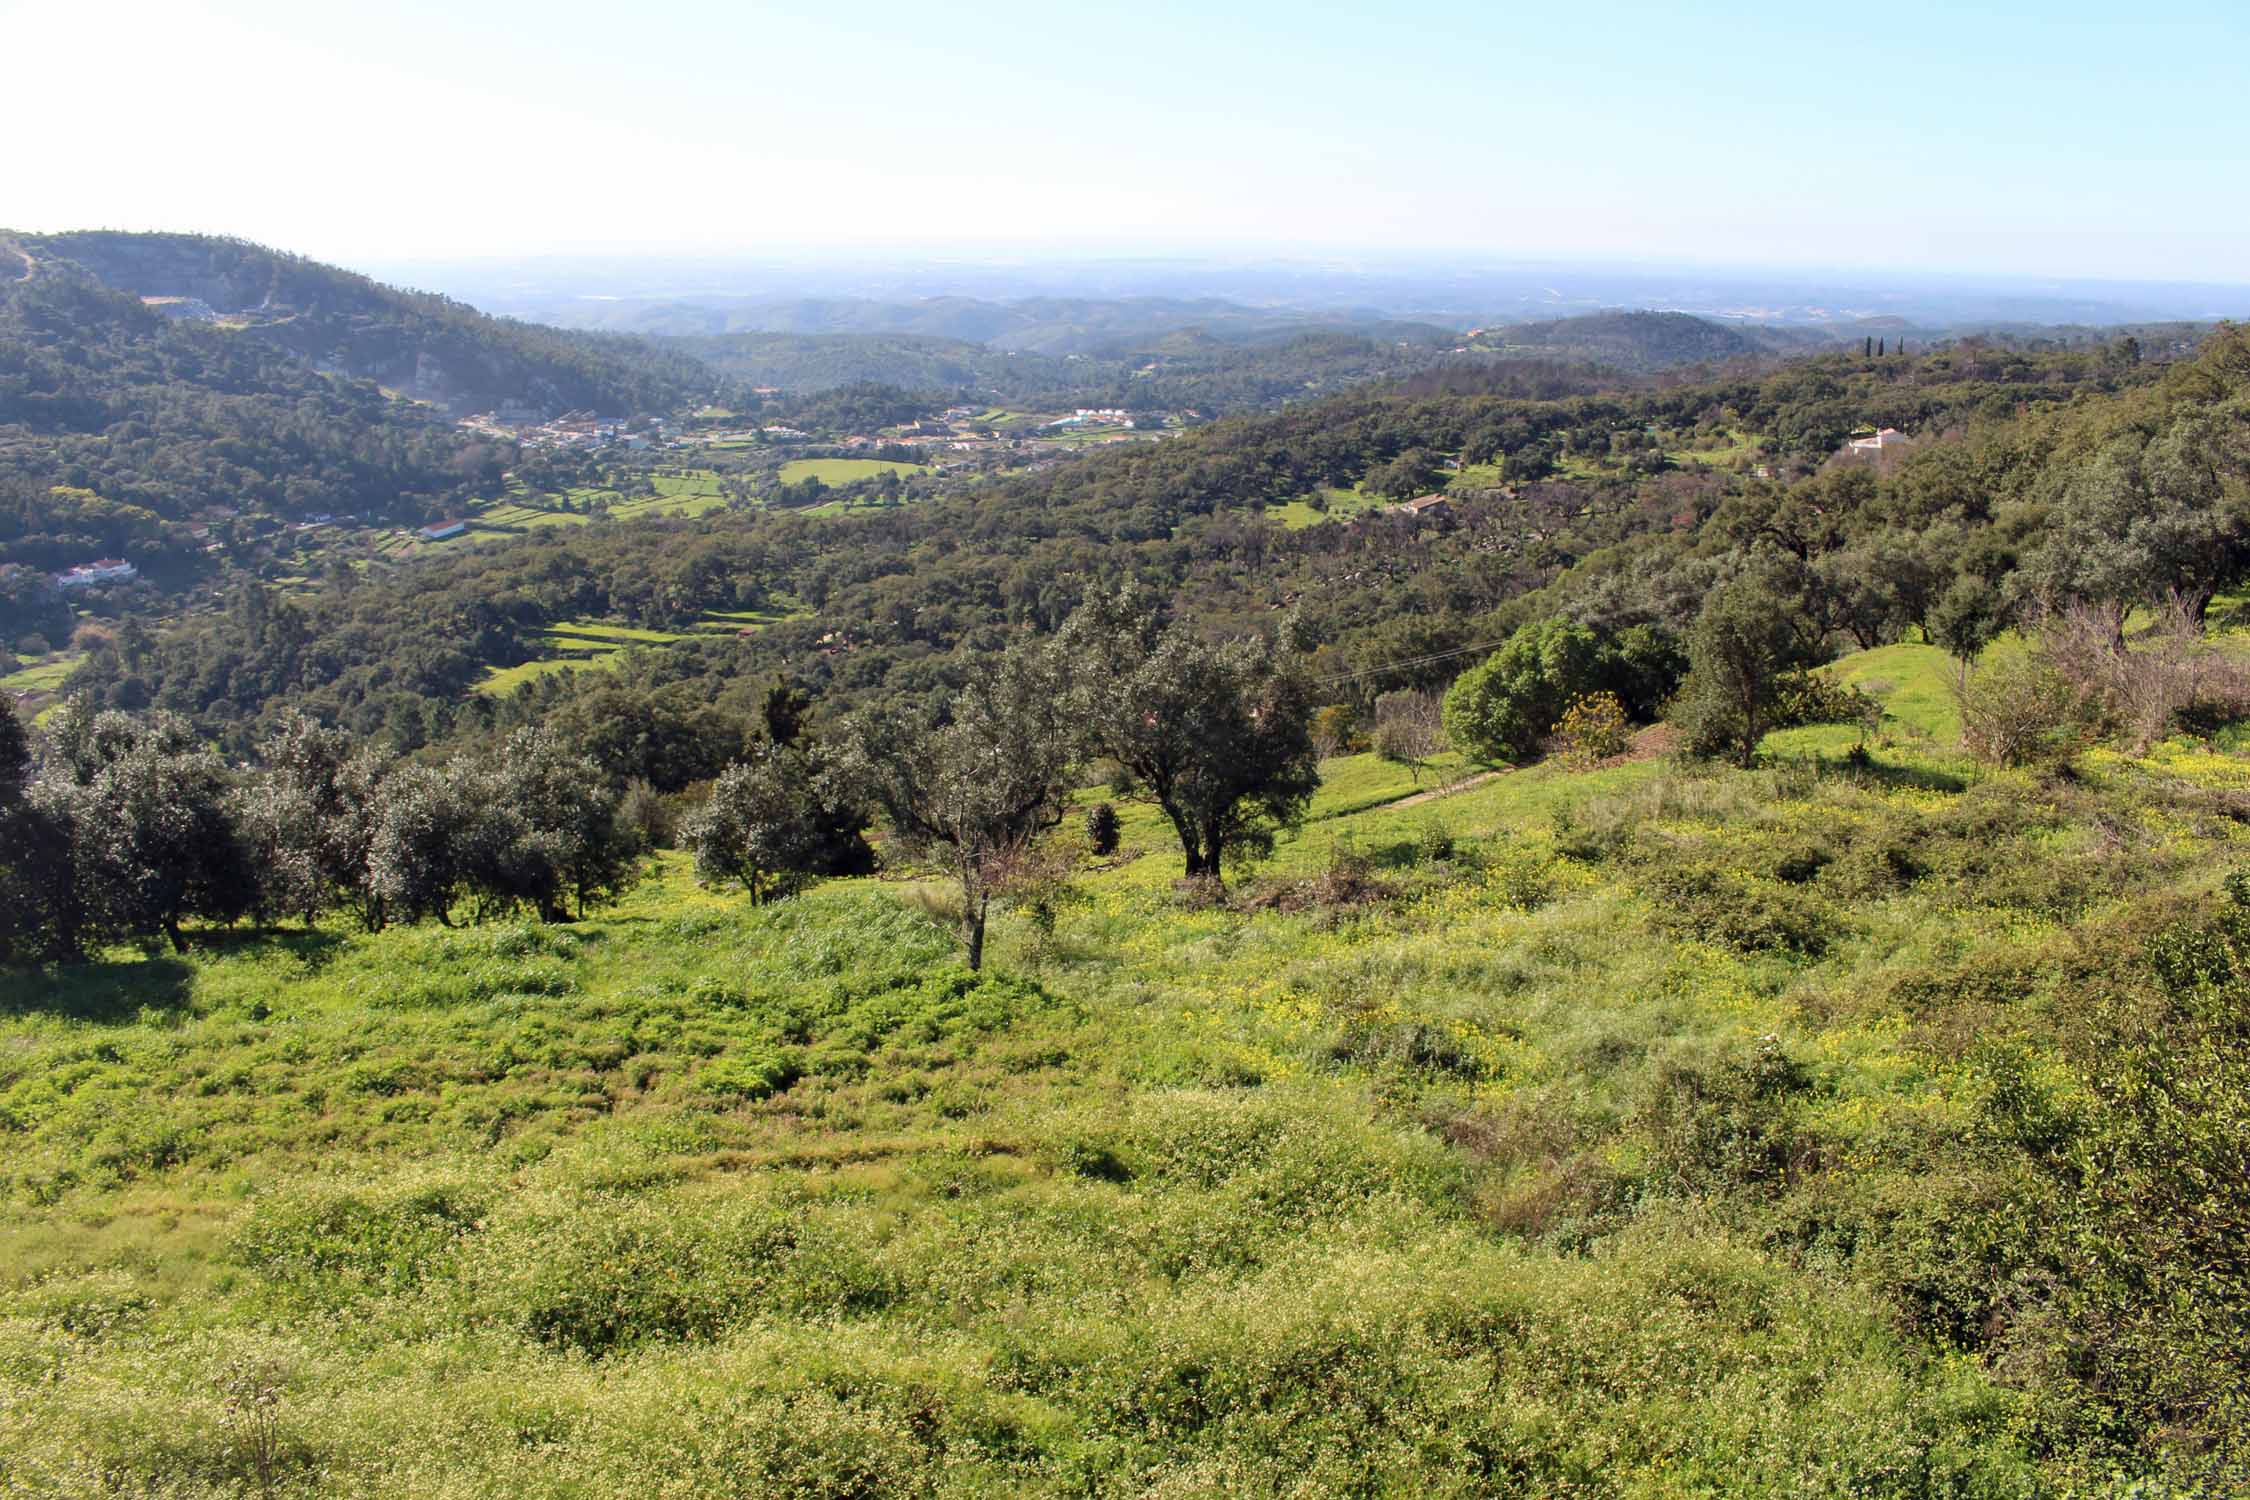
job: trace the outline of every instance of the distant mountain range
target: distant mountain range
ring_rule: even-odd
[[[1582,263],[1331,258],[1279,262],[1207,257],[1028,257],[997,250],[982,258],[876,258],[850,253],[783,259],[523,257],[506,261],[405,263],[369,268],[396,283],[439,288],[491,311],[563,325],[674,332],[769,331],[877,331],[931,333],[986,342],[1003,335],[966,325],[869,324],[865,308],[842,314],[799,305],[878,303],[952,318],[954,302],[1017,303],[1127,302],[1141,305],[1142,333],[1168,317],[1215,327],[1224,318],[1263,317],[1304,326],[1357,326],[1386,318],[1453,330],[1635,309],[1682,312],[1730,323],[1834,328],[1893,318],[1927,335],[2003,326],[2115,324],[2250,316],[2250,285],[1937,274]],[[705,320],[697,327],[643,325],[659,306]],[[805,321],[838,315],[854,320],[849,327]]]
[[[739,333],[900,336],[952,340],[999,350],[1062,356],[1124,350],[1185,329],[1227,341],[1280,341],[1303,333],[1336,331],[1432,344],[1448,341],[1454,331],[1441,325],[1396,319],[1366,308],[1317,311],[1259,308],[1215,298],[1020,298],[1000,301],[949,295],[903,302],[867,298],[689,299],[638,298],[549,301],[528,304],[526,313],[568,327],[665,336],[714,336]]]

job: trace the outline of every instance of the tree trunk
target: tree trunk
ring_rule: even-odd
[[[981,971],[987,920],[986,900],[980,896],[972,901],[965,897],[962,922],[967,965],[972,972]]]
[[[177,913],[168,913],[163,920],[163,928],[177,954],[185,955],[188,946],[180,927]]]
[[[1183,848],[1186,878],[1194,879],[1207,872],[1202,867],[1202,854],[1198,841],[1197,832],[1184,814],[1167,805],[1164,809]]]

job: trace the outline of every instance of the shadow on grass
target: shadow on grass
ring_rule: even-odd
[[[1840,779],[1893,790],[1903,789],[1960,794],[1968,788],[1970,779],[1956,773],[1920,765],[1887,762],[1869,754],[1856,755],[1849,751],[1834,757],[1810,756],[1810,768],[1820,777]]]
[[[287,953],[310,971],[326,967],[355,928],[245,928],[200,929],[190,933],[191,948],[197,951],[222,954],[278,950]]]
[[[44,1014],[95,1024],[113,1025],[134,1023],[150,1012],[168,1016],[184,1012],[190,1000],[192,968],[177,957],[166,955],[123,959],[103,959],[80,963],[0,971],[0,1015]]]
[[[1368,852],[1377,868],[1394,870],[1416,867],[1421,861],[1421,850],[1417,841],[1411,838],[1393,841],[1380,845],[1370,846]]]

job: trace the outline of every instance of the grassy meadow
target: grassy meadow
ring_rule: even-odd
[[[1294,500],[1279,506],[1268,506],[1267,514],[1291,530],[1303,529],[1330,520],[1348,520],[1360,514],[1378,510],[1389,503],[1380,496],[1368,494],[1355,485],[1349,488],[1330,487],[1320,492],[1322,506],[1316,507],[1309,498]]]
[[[699,1497],[1109,1495],[2125,1496],[2136,1473],[2220,1474],[2215,1460],[2155,1457],[2065,1377],[2071,1332],[2017,1318],[1981,1273],[2024,1228],[1996,1215],[2031,1192],[1998,1121],[2087,1096],[2102,996],[2139,994],[2136,954],[2157,916],[2203,910],[2238,851],[2247,763],[2198,741],[2088,757],[2067,783],[1976,770],[1951,751],[1934,649],[1896,646],[1843,665],[1892,709],[1867,745],[1776,742],[1768,769],[1712,772],[1658,761],[1467,779],[1456,761],[1415,778],[1366,755],[1336,760],[1306,824],[1216,907],[1176,889],[1178,852],[1153,809],[1129,805],[1118,857],[1080,856],[1068,887],[999,922],[985,973],[961,968],[936,886],[901,877],[833,882],[776,905],[700,888],[671,853],[617,906],[571,925],[209,935],[188,958],[118,950],[93,965],[0,979],[0,1494]]]
[[[795,484],[814,477],[828,485],[842,485],[876,477],[885,473],[912,475],[927,472],[925,465],[883,460],[842,458],[809,458],[789,461],[780,468],[777,475],[783,483]]]

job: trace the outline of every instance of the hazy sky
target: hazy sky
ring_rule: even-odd
[[[171,228],[227,232],[344,262],[545,252],[752,252],[815,244],[1473,252],[2250,281],[2250,5],[2241,0],[2012,4],[1613,3],[1603,0],[1342,6],[1313,3],[767,5],[690,0],[326,4],[304,0],[0,1],[9,124],[0,159],[0,223],[19,228]]]

